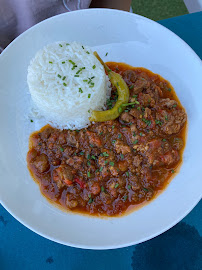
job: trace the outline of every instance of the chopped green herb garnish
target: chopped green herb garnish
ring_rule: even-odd
[[[88,80],[83,80],[83,82],[88,82]]]
[[[53,64],[53,62],[51,61],[48,62],[51,64]]]
[[[133,134],[134,138],[136,135],[135,131]]]
[[[87,159],[90,159],[90,154],[87,154]]]
[[[93,155],[92,154],[91,159],[95,160],[97,158]]]
[[[143,190],[147,192],[150,191],[148,189],[143,187]]]
[[[120,155],[122,160],[123,158],[124,160],[124,155],[123,154]]]
[[[65,64],[65,61],[63,61],[62,64]]]
[[[91,163],[88,159],[87,164],[89,166],[91,166]]]
[[[118,134],[118,135],[119,140],[122,136],[121,134]]]
[[[62,47],[62,44],[59,44],[60,47]]]
[[[131,189],[131,185],[128,185],[128,189],[130,190]]]
[[[90,205],[93,201],[93,199],[91,197],[88,202]]]
[[[75,66],[76,65],[75,62],[74,62],[71,60],[69,60],[70,63]]]
[[[73,71],[77,66],[78,65],[74,65],[72,68]]]
[[[138,134],[141,136],[143,136],[143,133],[141,132]]]
[[[90,110],[88,110],[88,113],[90,113]]]
[[[60,147],[60,151],[63,152],[64,152],[64,148]]]
[[[104,167],[100,167],[99,171],[102,172],[103,168]]]
[[[92,65],[94,66],[91,68],[95,69],[96,67],[96,65]]]
[[[103,133],[104,132],[100,132],[99,135],[102,135]]]
[[[91,94],[88,94],[88,98],[92,97],[91,96]]]
[[[90,52],[88,51],[85,52],[88,54],[90,54]]]
[[[88,178],[89,177],[91,176],[91,175],[89,171],[87,173]]]
[[[132,85],[128,87],[130,88],[128,89],[133,89],[134,87],[134,85]]]
[[[117,182],[115,185],[115,187],[116,189],[119,185]]]
[[[105,55],[106,57],[108,55],[108,51]]]
[[[65,83],[62,84],[65,86],[67,86],[67,84]]]
[[[171,92],[171,88],[168,88],[168,91]]]
[[[151,125],[151,121],[144,118],[142,118],[143,123],[144,121],[149,127]]]
[[[83,93],[83,92],[82,88],[79,88],[79,92],[82,93]]]
[[[111,162],[110,160],[109,164],[110,166],[114,166],[114,162]]]
[[[74,77],[79,77],[79,75],[74,75]]]
[[[166,114],[165,119],[166,120],[168,120],[168,116]]]
[[[105,166],[108,162],[108,161],[107,159],[104,163],[105,163]]]
[[[124,195],[123,200],[126,201],[128,197],[127,195]]]
[[[129,176],[129,172],[127,170],[126,174],[127,178]]]
[[[177,107],[177,104],[174,104],[173,106],[174,108]]]
[[[84,155],[84,152],[82,151],[81,150],[80,155]]]
[[[163,142],[166,142],[166,139],[162,139]]]
[[[89,144],[91,145],[89,146],[93,148],[95,146],[93,144]]]
[[[84,46],[82,44],[82,49],[84,49]]]
[[[106,152],[103,152],[103,156],[108,157],[110,155]]]
[[[132,143],[135,144],[139,143],[138,142],[138,140],[136,140]]]
[[[118,112],[121,113],[122,111],[121,105],[118,109]]]
[[[137,106],[137,110],[140,110],[142,108],[138,107]]]
[[[96,169],[95,173],[99,172],[99,169]]]
[[[56,75],[60,78],[62,77],[60,74]]]
[[[66,43],[67,46],[71,44],[67,43]]]
[[[81,71],[85,69],[85,67],[83,67],[79,69],[76,73],[77,74],[79,74]]]
[[[66,76],[65,76],[61,79],[64,80],[66,79]]]
[[[30,122],[34,122],[31,118]]]
[[[112,144],[115,144],[116,140],[112,140]]]
[[[119,86],[119,83],[117,81],[117,86]]]
[[[172,169],[171,172],[174,173],[176,172]]]
[[[104,192],[105,190],[103,186],[101,186],[101,191]]]
[[[163,123],[159,120],[155,120],[155,122],[156,124],[161,126],[162,124]]]

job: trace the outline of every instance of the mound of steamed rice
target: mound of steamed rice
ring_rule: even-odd
[[[39,116],[43,116],[52,126],[62,129],[80,129],[86,127],[90,124],[89,118],[92,110],[100,110],[104,109],[106,101],[110,94],[109,81],[101,64],[93,54],[92,50],[88,47],[75,42],[71,43],[61,42],[46,45],[42,50],[38,51],[28,68],[27,80],[32,99],[35,105],[35,110]]]

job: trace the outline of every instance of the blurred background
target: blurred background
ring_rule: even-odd
[[[81,8],[91,8],[113,8],[132,12],[139,14],[156,21],[174,17],[202,10],[202,0],[91,0],[51,0],[47,1],[41,0],[0,0],[0,52],[15,38],[20,34],[35,24],[49,17],[69,11]]]
[[[97,0],[93,0],[91,6],[94,7],[107,7],[111,8],[115,7],[118,9],[127,10],[146,17],[156,21],[165,19],[186,14],[199,11],[202,11],[202,0],[131,0]],[[130,7],[131,4],[131,9]]]

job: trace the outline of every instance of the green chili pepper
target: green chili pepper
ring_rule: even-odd
[[[123,79],[119,74],[112,71],[108,68],[108,67],[102,60],[97,53],[98,52],[94,52],[94,54],[104,67],[106,71],[109,76],[111,82],[113,86],[115,86],[117,89],[118,94],[118,98],[116,103],[112,109],[104,111],[93,111],[90,118],[89,117],[90,121],[101,122],[103,122],[116,119],[117,118],[118,118],[122,111],[122,105],[128,103],[129,99],[129,91],[128,87]]]

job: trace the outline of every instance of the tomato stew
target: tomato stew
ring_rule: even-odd
[[[65,208],[75,212],[99,215],[117,216],[123,213],[132,206],[134,210],[139,205],[152,199],[167,185],[181,163],[185,143],[187,119],[186,113],[169,82],[158,75],[143,68],[135,68],[122,63],[108,62],[109,68],[122,75],[130,90],[130,105],[124,107],[124,110],[118,119],[102,123],[96,123],[87,128],[80,130],[59,130],[48,125],[30,135],[30,149],[27,156],[28,167],[34,179],[39,183],[41,191],[47,198]],[[112,89],[111,97],[107,102],[108,109],[112,108],[116,101],[117,97],[116,89]]]

